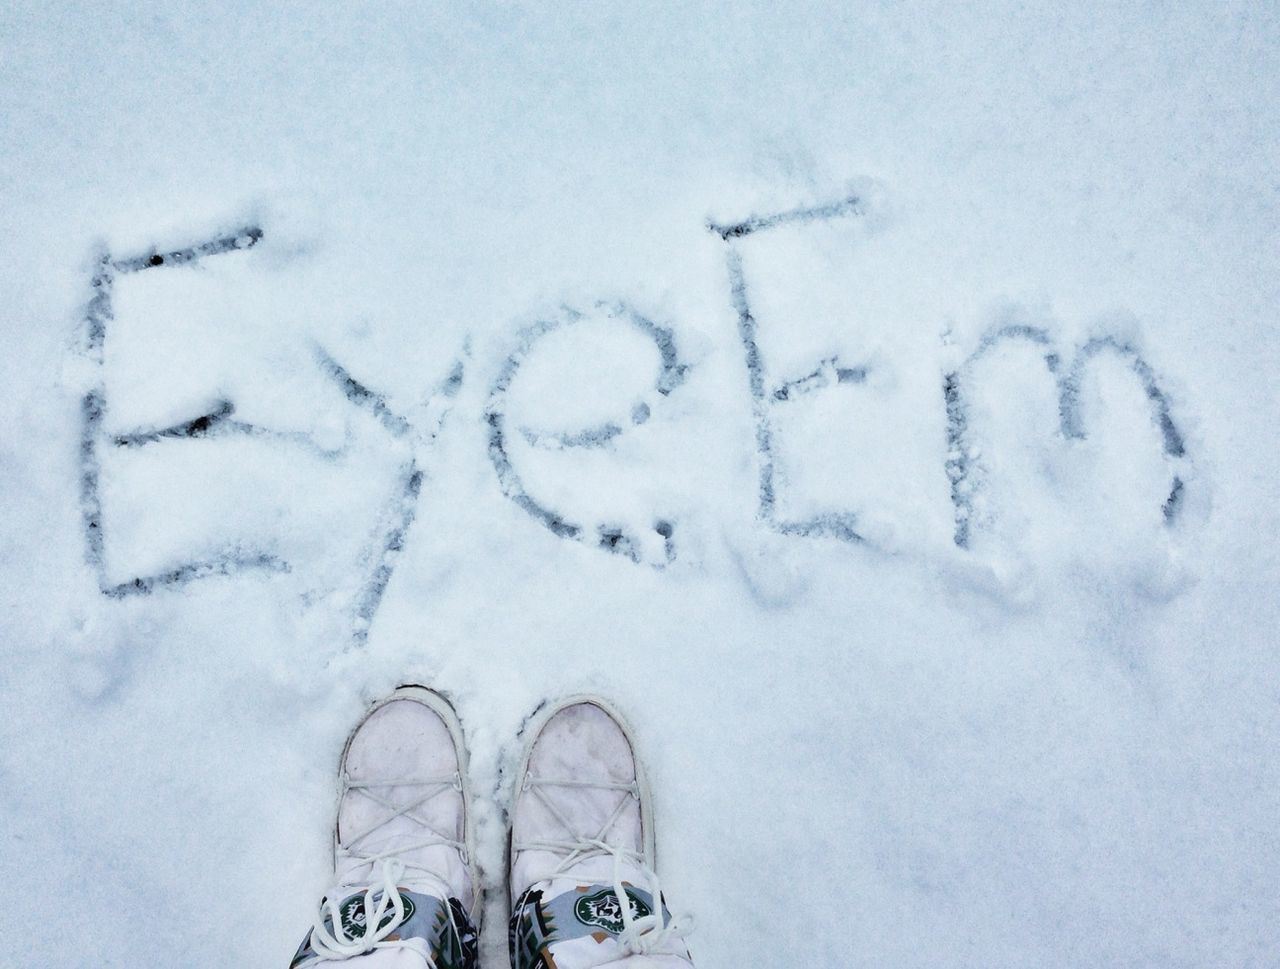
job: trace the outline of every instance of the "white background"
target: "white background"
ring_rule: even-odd
[[[698,966],[1264,966],[1280,958],[1280,711],[1276,310],[1280,22],[1267,4],[812,5],[321,5],[242,2],[216,5],[7,4],[0,19],[0,877],[7,888],[3,966],[285,966],[325,886],[337,753],[365,705],[401,681],[428,682],[453,696],[469,733],[487,887],[485,965],[504,966],[502,781],[521,722],[542,698],[595,688],[630,713],[656,786],[661,874],[672,906],[696,913]],[[1050,329],[1064,359],[1095,332],[1123,332],[1157,373],[1188,445],[1186,514],[1170,529],[1158,514],[1168,470],[1141,391],[1113,360],[1085,385],[1086,440],[1059,440],[1051,385],[1025,348],[997,355],[973,403],[974,437],[990,476],[985,523],[967,552],[952,545],[941,376],[1009,318]],[[852,186],[872,200],[868,216],[743,243],[774,382],[801,376],[825,356],[869,367],[866,385],[830,387],[783,411],[790,507],[859,513],[868,544],[776,535],[756,519],[755,425],[721,243],[704,224],[839,199]],[[511,389],[508,425],[570,433],[612,418],[627,428],[606,450],[512,451],[528,490],[569,519],[642,529],[659,515],[675,523],[676,561],[662,570],[555,536],[504,496],[487,451],[489,390],[527,325],[599,301],[623,301],[673,332],[687,377],[639,428],[626,421],[633,401],[652,398],[658,355],[637,332],[596,319],[533,346]],[[208,548],[266,548],[292,565],[108,600],[87,561],[80,507],[80,394],[105,380],[111,430],[180,423],[229,398],[241,418],[342,454],[242,436],[103,450],[103,530],[113,581],[176,567]],[[183,246],[251,222],[266,233],[252,252],[121,281],[101,372],[81,349],[94,254]],[[363,646],[353,636],[353,600],[408,455],[428,471],[402,555]],[[412,421],[413,440],[394,440],[318,371],[315,343]],[[465,382],[434,443],[426,403],[461,355]]]

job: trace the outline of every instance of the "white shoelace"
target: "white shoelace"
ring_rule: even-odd
[[[421,939],[388,939],[405,920],[406,909],[397,884],[407,875],[444,903],[451,923],[453,916],[447,902],[453,892],[440,872],[400,857],[409,852],[437,845],[457,849],[465,865],[468,861],[466,845],[437,831],[417,812],[423,805],[448,790],[461,791],[461,776],[457,773],[444,777],[357,781],[345,779],[344,792],[358,792],[390,811],[365,829],[339,843],[339,853],[346,856],[347,863],[335,876],[334,887],[323,900],[313,926],[311,947],[321,959],[341,960],[382,948],[412,948],[431,961]],[[367,852],[359,845],[391,821],[404,816],[429,833],[428,837],[381,852]],[[361,932],[348,932],[339,912],[349,885],[367,883],[362,902],[365,919]],[[421,796],[399,807],[380,792],[405,787],[423,787]],[[356,873],[367,866],[368,876],[357,880]]]
[[[623,926],[617,941],[631,954],[685,954],[671,945],[677,941],[682,942],[693,929],[692,919],[687,915],[666,917],[658,875],[648,865],[642,852],[611,844],[605,838],[632,799],[640,800],[638,783],[599,782],[570,779],[535,778],[526,773],[523,789],[535,795],[570,836],[570,840],[539,839],[512,845],[515,851],[534,850],[566,854],[564,858],[550,874],[534,882],[551,881],[582,861],[596,857],[611,856],[613,860],[612,888],[619,903]],[[622,791],[624,795],[594,837],[581,838],[545,792],[543,788],[565,788]],[[653,900],[653,911],[649,915],[636,918],[625,890],[622,868],[624,861],[638,870]]]

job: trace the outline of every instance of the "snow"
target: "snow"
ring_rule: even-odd
[[[1280,20],[1264,6],[1227,3],[849,7],[452,7],[239,5],[127,9],[79,0],[0,11],[0,305],[4,306],[0,401],[0,870],[22,938],[0,953],[0,966],[286,965],[326,884],[337,754],[362,709],[400,682],[427,682],[452,696],[468,734],[486,890],[483,964],[505,966],[504,810],[520,725],[542,699],[593,688],[629,714],[655,785],[662,884],[673,907],[697,915],[691,946],[700,969],[773,961],[813,966],[1264,966],[1280,952],[1280,660],[1277,656],[1280,502],[1277,186]],[[205,245],[222,250],[141,269],[149,258]],[[742,307],[750,312],[760,368],[754,390]]]

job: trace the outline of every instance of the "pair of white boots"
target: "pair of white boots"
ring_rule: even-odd
[[[291,963],[291,969],[308,969],[335,960],[358,958],[358,969],[476,969],[480,898],[462,727],[451,705],[442,695],[421,686],[404,686],[373,707],[348,740],[340,765],[341,791],[335,835],[335,877],[310,934]],[[512,908],[510,939],[513,969],[590,969],[594,967],[685,969],[690,965],[682,924],[665,910],[654,868],[654,836],[649,791],[627,728],[616,712],[602,699],[578,695],[542,709],[530,725],[511,810],[510,885]]]

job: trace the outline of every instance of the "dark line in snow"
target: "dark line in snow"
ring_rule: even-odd
[[[505,361],[491,389],[484,418],[489,427],[488,452],[504,494],[528,514],[558,537],[581,541],[585,539],[585,528],[544,505],[528,493],[509,453],[506,411],[507,393],[524,360],[538,341],[548,333],[581,320],[584,314],[567,308],[562,316],[537,321],[520,332],[516,348]],[[666,397],[683,382],[688,368],[680,363],[672,330],[658,325],[622,304],[602,305],[609,317],[630,324],[654,342],[661,355],[661,370],[654,388],[658,397]],[[573,433],[544,433],[521,427],[517,431],[531,446],[603,448],[623,432],[622,424],[615,422],[607,423]],[[600,525],[596,529],[596,547],[640,561],[641,544],[616,526]],[[673,524],[660,519],[653,528],[663,538],[666,562],[674,561]],[[633,426],[644,423],[652,415],[649,402],[639,401],[631,407],[630,421]]]
[[[333,460],[346,449],[347,443],[336,449],[326,449],[319,444],[312,435],[304,432],[279,430],[232,419],[235,409],[231,401],[223,400],[207,413],[196,418],[165,428],[140,430],[112,436],[111,443],[118,447],[133,448],[159,443],[165,440],[198,439],[236,435],[285,441],[305,448],[324,460]]]
[[[352,644],[359,649],[367,644],[372,624],[384,598],[417,513],[417,507],[425,474],[414,457],[405,465],[398,488],[387,516],[390,522],[374,552],[367,557],[376,564],[356,600]],[[434,441],[441,431],[462,386],[465,372],[463,360],[458,359],[432,398],[447,402],[435,419],[428,439]],[[385,399],[360,385],[369,396],[361,399],[381,402]],[[385,413],[398,420],[404,420],[405,430],[410,428],[408,421],[395,416],[382,403]]]
[[[676,560],[676,551],[674,543],[674,524],[666,519],[660,519],[654,523],[654,531],[663,538],[665,558],[668,565]]]
[[[1174,474],[1170,494],[1162,506],[1162,513],[1166,524],[1174,524],[1181,510],[1184,492],[1184,483],[1179,475]]]
[[[953,505],[955,526],[953,540],[958,547],[968,548],[973,528],[974,494],[980,484],[972,461],[969,441],[969,406],[963,395],[963,387],[973,366],[1001,343],[1012,340],[1026,340],[1038,346],[1051,347],[1052,340],[1047,330],[1022,324],[1006,324],[984,336],[977,347],[957,370],[944,374],[943,391],[947,424],[947,452],[945,469],[950,485],[950,497]],[[1045,363],[1051,375],[1057,372],[1058,356],[1050,350],[1044,355]]]
[[[103,360],[107,323],[112,317],[112,296],[114,276],[109,256],[104,253],[99,259],[91,283],[93,294],[86,308],[86,345],[91,360],[95,363],[101,365]]]
[[[869,371],[864,367],[843,368],[837,366],[838,357],[833,356],[820,362],[819,366],[809,373],[799,378],[786,382],[775,389],[772,394],[773,399],[780,402],[830,386],[833,382],[840,384],[850,384],[865,383]]]
[[[198,580],[216,576],[232,576],[248,570],[263,570],[280,573],[291,571],[288,563],[272,555],[264,553],[243,554],[238,552],[232,552],[209,560],[184,564],[166,572],[150,576],[138,577],[116,585],[103,587],[101,592],[108,597],[118,599],[136,595],[149,595],[158,588],[171,588],[185,585]]]
[[[614,306],[611,311],[610,316],[623,316],[637,329],[654,342],[660,353],[661,369],[655,385],[655,392],[665,398],[684,381],[688,367],[679,363],[672,330],[662,327],[622,306]],[[585,447],[590,448],[603,448],[623,433],[624,428],[620,422],[609,421],[577,432],[561,433],[542,432],[522,426],[518,429],[522,437],[532,446],[559,448]],[[652,408],[649,402],[641,399],[632,405],[629,415],[631,426],[640,426],[651,417]],[[564,322],[577,322],[581,314],[570,314],[573,318]]]
[[[765,216],[752,216],[738,223],[720,224],[708,219],[707,227],[726,241],[741,238],[757,232],[783,225],[824,220],[845,216],[866,214],[862,199],[857,196],[850,196],[840,200],[813,207],[803,207]]]
[[[947,453],[945,469],[950,485],[950,496],[953,507],[954,521],[954,542],[958,547],[967,548],[969,543],[973,505],[969,489],[970,461],[965,438],[968,423],[967,408],[960,396],[958,372],[944,374],[943,386],[946,420]]]
[[[440,389],[440,395],[451,400],[457,398],[462,386],[465,372],[463,360],[459,359],[455,363],[449,374]]]
[[[409,433],[410,427],[408,420],[392,411],[383,395],[374,392],[357,380],[340,364],[321,347],[317,345],[314,350],[323,371],[336,381],[349,401],[372,414],[396,437],[403,437]]]
[[[866,540],[858,531],[857,516],[851,513],[825,513],[803,521],[792,521],[776,523],[775,527],[784,535],[803,537],[823,537],[832,538],[851,543],[861,543]]]
[[[615,438],[623,434],[623,429],[619,424],[606,423],[571,434],[549,433],[540,433],[523,426],[519,430],[521,435],[529,445],[539,447],[572,448],[601,448],[606,446]]]
[[[149,594],[156,589],[179,586],[207,577],[232,575],[248,569],[288,571],[288,564],[266,553],[235,550],[208,560],[183,564],[160,574],[137,577],[115,585],[106,579],[105,540],[102,515],[100,442],[106,441],[103,426],[107,403],[102,371],[109,322],[113,319],[112,299],[115,275],[166,265],[189,263],[203,257],[248,248],[262,239],[262,229],[249,226],[234,234],[166,253],[153,250],[138,256],[113,261],[107,253],[99,257],[91,282],[93,294],[85,310],[85,336],[88,355],[99,371],[99,381],[81,400],[80,469],[80,497],[88,563],[94,568],[101,593],[113,599]],[[222,401],[208,414],[171,427],[115,435],[110,442],[121,447],[139,447],[165,438],[200,437],[222,426],[235,426],[255,432],[261,430],[226,420],[234,409],[229,401]]]
[[[109,256],[105,252],[98,258],[91,282],[92,294],[85,311],[85,346],[90,359],[98,368],[98,383],[82,396],[80,412],[79,468],[81,513],[86,545],[86,561],[94,570],[100,589],[105,583],[105,547],[103,535],[100,486],[101,466],[97,448],[105,411],[105,391],[101,378],[107,325],[112,316],[112,294],[114,275]]]
[[[166,438],[196,438],[204,436],[227,420],[234,411],[234,406],[229,400],[221,400],[207,413],[194,419],[161,429],[145,431],[138,431],[113,436],[112,443],[118,447],[137,447],[158,442]]]
[[[1003,325],[984,336],[977,347],[956,370],[944,375],[943,392],[947,417],[947,454],[945,468],[951,487],[951,499],[955,513],[954,543],[959,547],[968,548],[972,536],[974,494],[983,485],[970,457],[968,405],[964,397],[964,388],[970,383],[973,365],[998,345],[1009,340],[1022,339],[1045,348],[1044,362],[1055,382],[1059,406],[1059,432],[1063,438],[1080,440],[1086,437],[1079,399],[1085,369],[1093,358],[1107,350],[1127,359],[1152,407],[1152,419],[1161,433],[1163,455],[1173,463],[1185,457],[1184,437],[1173,419],[1168,397],[1159,386],[1155,372],[1132,344],[1110,336],[1094,337],[1078,348],[1067,371],[1061,371],[1059,355],[1052,350],[1052,338],[1046,329],[1020,324]],[[1179,474],[1173,472],[1169,494],[1161,506],[1166,526],[1176,522],[1184,497],[1185,483]]]
[[[868,369],[864,367],[844,368],[837,367],[836,372],[838,383],[864,383],[868,375]]]
[[[777,460],[770,414],[771,405],[788,401],[796,394],[809,392],[830,384],[833,378],[838,383],[858,383],[866,380],[866,367],[837,368],[835,357],[822,361],[812,373],[781,385],[770,394],[766,393],[763,363],[757,337],[758,325],[751,308],[741,256],[732,240],[759,230],[787,223],[812,221],[846,215],[863,214],[860,201],[855,197],[812,209],[798,209],[772,216],[755,218],[727,227],[708,224],[727,244],[727,266],[732,302],[737,315],[737,329],[744,351],[755,426],[756,449],[759,461],[757,518],[781,534],[803,537],[827,537],[858,544],[866,539],[858,532],[856,515],[849,513],[824,513],[802,521],[782,521],[777,518]]]
[[[100,485],[101,466],[97,453],[97,444],[104,413],[104,402],[102,390],[97,387],[84,395],[81,402],[80,470],[80,502],[86,541],[86,558],[97,574],[100,588],[104,585],[105,559],[101,506]]]
[[[772,434],[764,388],[764,377],[756,335],[757,325],[749,305],[740,254],[730,245],[727,258],[732,300],[738,317],[738,333],[744,349],[753,414],[756,425],[756,449],[761,462],[758,477],[758,517],[772,525],[775,500]]]
[[[1159,386],[1153,370],[1131,344],[1109,336],[1092,338],[1078,351],[1068,375],[1061,383],[1060,397],[1063,432],[1068,437],[1082,439],[1085,435],[1080,414],[1079,397],[1084,368],[1092,358],[1105,351],[1109,350],[1129,360],[1131,368],[1140,381],[1153,410],[1153,418],[1161,432],[1164,455],[1171,457],[1182,457],[1185,452],[1184,438],[1171,417],[1169,400]]]
[[[263,230],[255,225],[243,227],[236,232],[188,247],[161,253],[154,248],[143,254],[115,261],[110,264],[118,273],[130,273],[158,267],[188,264],[205,257],[252,248],[263,238]]]
[[[560,515],[541,505],[527,493],[520,478],[511,461],[506,447],[505,414],[506,395],[523,359],[538,338],[558,327],[561,321],[541,320],[525,329],[520,335],[517,349],[507,358],[491,390],[484,417],[489,427],[488,452],[504,493],[520,507],[559,537],[577,539],[581,531],[580,526],[565,521]]]
[[[357,600],[353,636],[354,644],[359,647],[366,645],[373,620],[384,597],[410,529],[416,517],[416,509],[424,475],[415,461],[410,461],[405,469],[392,511],[392,521],[375,553],[376,564]]]

